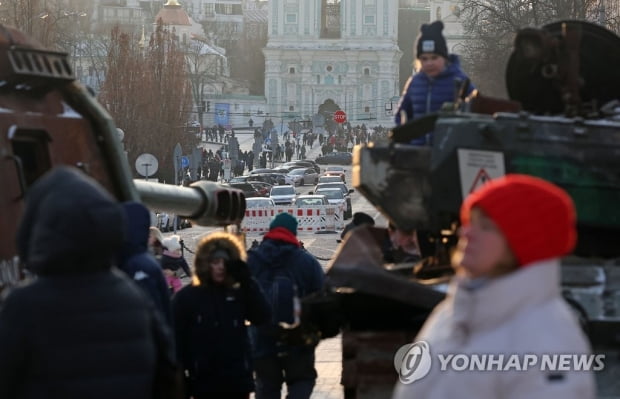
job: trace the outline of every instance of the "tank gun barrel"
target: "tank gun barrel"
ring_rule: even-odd
[[[192,220],[198,224],[208,226],[221,226],[240,223],[245,213],[245,198],[242,191],[212,182],[206,181],[198,181],[188,187],[184,187],[140,180],[134,180],[134,183],[143,203],[151,209],[175,214]]]

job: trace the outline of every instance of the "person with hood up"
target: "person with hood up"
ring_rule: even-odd
[[[456,89],[456,83],[468,81],[468,76],[461,70],[459,58],[456,54],[449,54],[446,41],[442,33],[444,27],[443,22],[438,20],[430,24],[423,24],[415,45],[416,60],[415,71],[405,84],[395,115],[395,121],[396,127],[430,113],[438,111],[445,102],[454,102]],[[413,140],[412,144],[421,145],[432,144],[432,136],[430,135]],[[465,90],[466,95],[472,94],[474,86],[470,83]]]
[[[24,213],[17,232],[17,249],[25,268],[37,277],[11,292],[0,310],[0,398],[21,399],[31,398],[62,399],[80,398],[99,399],[120,398],[153,399],[159,361],[175,364],[172,336],[152,302],[124,273],[111,266],[123,243],[125,216],[122,208],[103,187],[75,167],[58,166],[38,179],[28,190]]]
[[[166,321],[172,326],[172,321],[170,303],[170,296],[166,280],[159,263],[156,259],[148,250],[148,243],[150,235],[150,213],[145,206],[137,202],[127,202],[122,204],[126,217],[126,231],[124,243],[120,254],[118,267],[137,283],[150,297]]]
[[[366,213],[362,212],[357,212],[353,214],[352,221],[344,227],[340,237],[342,241],[345,237],[348,232],[356,227],[364,225],[373,226],[375,225],[375,221],[372,217]]]
[[[590,356],[591,349],[574,313],[562,296],[560,284],[560,258],[573,250],[577,239],[575,207],[569,195],[559,187],[536,177],[515,174],[492,180],[466,198],[461,207],[461,227],[456,252],[453,258],[456,275],[449,287],[446,298],[432,312],[416,338],[417,348],[404,358],[418,355],[424,365],[417,374],[411,367],[411,360],[403,359],[400,368],[400,381],[393,395],[393,399],[418,398],[530,398],[592,399],[596,396],[592,369],[575,367],[575,361],[544,367],[544,356]],[[471,355],[494,357],[483,366],[460,368],[470,357],[469,365],[476,364]],[[443,368],[440,359],[450,355],[462,357],[455,368],[449,360]]]
[[[178,292],[182,287],[182,282],[180,276],[182,270],[188,277],[192,276],[189,266],[183,255],[181,250],[182,246],[181,237],[177,235],[173,235],[166,238],[162,242],[164,249],[160,262],[169,288],[172,293]]]
[[[316,342],[298,345],[282,342],[273,330],[271,325],[266,324],[262,326],[253,326],[250,330],[253,354],[255,360],[256,390],[256,399],[265,399],[280,398],[283,383],[287,384],[288,399],[309,399],[313,391],[317,375],[314,365]],[[324,289],[324,273],[319,263],[310,253],[303,249],[296,236],[298,223],[296,218],[287,213],[280,213],[272,221],[269,229],[260,245],[256,249],[248,251],[248,264],[267,296],[275,277],[281,278],[285,274],[295,282],[298,299]],[[286,306],[286,304],[271,304],[272,309]],[[283,268],[287,273],[279,272]],[[271,302],[274,298],[268,298]]]
[[[179,361],[186,371],[188,393],[195,399],[213,398],[228,399],[247,399],[254,388],[252,361],[250,346],[245,323],[246,319],[253,324],[259,324],[268,320],[270,316],[268,304],[258,284],[252,277],[245,261],[246,253],[242,244],[236,236],[225,232],[213,232],[199,242],[194,259],[194,274],[192,284],[184,287],[173,298],[173,312]]]

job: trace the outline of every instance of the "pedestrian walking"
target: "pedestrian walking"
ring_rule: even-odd
[[[151,235],[150,224],[150,214],[147,208],[140,203],[131,201],[122,204],[126,218],[125,239],[118,258],[118,267],[128,275],[139,286],[147,293],[170,327],[172,322],[169,290],[160,263],[148,250],[148,241]],[[155,229],[152,234],[156,236]]]
[[[172,293],[178,292],[182,287],[182,273],[189,277],[192,275],[189,266],[182,253],[182,244],[181,237],[177,235],[172,235],[172,236],[165,238],[163,242],[164,250],[161,259],[161,265],[169,288]]]
[[[123,243],[125,216],[122,208],[102,186],[76,168],[60,165],[38,179],[28,190],[24,213],[17,233],[17,246],[20,258],[28,271],[36,275],[35,279],[11,292],[0,310],[0,398],[92,399],[131,398],[147,399],[156,397],[159,368],[174,369],[175,359],[172,336],[152,302],[124,273],[111,266]]]
[[[252,277],[245,261],[246,255],[243,245],[236,236],[223,232],[215,232],[202,239],[199,243],[195,253],[193,283],[180,290],[173,298],[174,320],[179,361],[186,371],[188,393],[195,399],[215,398],[222,399],[247,399],[254,388],[251,350],[245,324],[246,320],[254,324],[265,322],[269,319],[269,308],[266,300],[256,281]]]
[[[397,126],[430,113],[438,111],[445,102],[453,102],[456,96],[455,92],[456,83],[469,81],[468,76],[461,70],[459,58],[456,54],[449,54],[445,38],[442,33],[444,26],[442,21],[436,21],[430,24],[422,24],[421,31],[415,43],[416,57],[415,73],[409,78],[404,87],[395,116],[395,122]],[[413,144],[422,145],[432,143],[432,134],[412,141]],[[469,82],[465,91],[467,95],[474,91],[474,86]]]
[[[523,175],[509,175],[489,182],[466,199],[461,208],[461,228],[456,253],[453,259],[456,275],[449,287],[446,299],[436,307],[416,338],[417,342],[424,341],[419,348],[421,357],[430,356],[428,374],[413,383],[409,380],[410,374],[403,373],[393,396],[397,399],[412,398],[564,398],[587,399],[596,397],[593,372],[574,368],[574,364],[545,368],[539,364],[504,368],[506,364],[494,365],[495,369],[473,370],[442,369],[438,357],[450,354],[487,355],[520,361],[527,356],[540,362],[543,355],[590,355],[591,349],[574,313],[563,298],[560,286],[560,257],[571,253],[576,243],[576,212],[571,198],[560,188],[539,178]]]
[[[272,317],[270,322],[263,325],[251,327],[250,333],[255,364],[256,386],[256,399],[273,399],[281,397],[282,384],[286,382],[288,399],[305,399],[310,398],[317,376],[315,368],[315,348],[318,342],[311,337],[295,336],[302,329],[295,329],[300,324],[300,299],[322,289],[324,282],[324,272],[315,258],[302,247],[296,236],[298,221],[288,213],[281,213],[274,218],[259,247],[248,252],[248,265],[261,286],[270,304]]]

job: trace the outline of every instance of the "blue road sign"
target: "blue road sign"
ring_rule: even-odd
[[[185,168],[189,167],[190,161],[189,163],[189,158],[187,156],[183,156],[181,159],[181,165],[184,169]]]

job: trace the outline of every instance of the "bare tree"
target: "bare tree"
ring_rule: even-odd
[[[460,15],[466,34],[472,38],[465,44],[464,59],[464,67],[469,73],[476,86],[484,93],[495,96],[506,97],[506,91],[504,77],[506,67],[512,48],[515,35],[519,29],[527,27],[538,27],[555,21],[567,19],[583,19],[592,14],[593,9],[597,7],[599,0],[461,0],[459,8]]]
[[[265,60],[263,50],[266,46],[268,38],[266,24],[246,24],[245,29],[240,38],[230,52],[231,76],[238,79],[246,80],[249,84],[250,94],[259,95],[264,95]]]
[[[167,31],[160,20],[148,44],[142,48],[137,37],[131,34],[123,33],[117,28],[113,30],[111,37],[106,80],[103,86],[100,99],[114,118],[118,127],[125,131],[125,145],[131,165],[140,154],[147,152],[157,157],[161,166],[159,175],[170,183],[174,178],[174,161],[171,154],[177,142],[188,152],[196,146],[197,140],[195,135],[187,134],[186,128],[191,108],[191,90],[188,82],[184,55],[180,50],[173,32]]]
[[[217,81],[219,77],[225,74],[225,57],[219,50],[208,44],[206,38],[194,38],[189,43],[184,50],[186,56],[188,76],[191,86],[192,98],[197,107],[198,120],[201,125],[203,124],[203,115],[205,111],[204,99],[206,92],[206,88]]]

